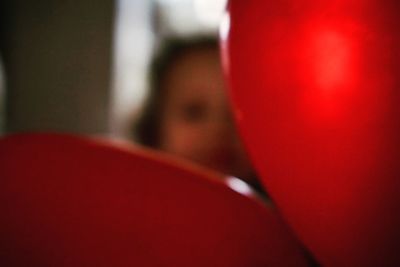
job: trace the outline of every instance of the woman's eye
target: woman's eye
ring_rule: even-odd
[[[184,105],[182,108],[181,112],[181,116],[185,122],[199,122],[205,119],[207,115],[206,108],[204,104],[200,103],[190,103],[192,104]]]

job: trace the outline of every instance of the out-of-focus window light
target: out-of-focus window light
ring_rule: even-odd
[[[226,5],[226,0],[194,0],[194,6],[196,14],[197,17],[200,23],[206,27],[213,28],[218,28],[219,25]]]
[[[153,36],[151,29],[151,13],[152,1],[117,0],[114,42],[113,91],[112,89],[110,118],[111,128],[111,135],[119,137],[127,137],[130,133],[131,124],[132,118],[138,109],[145,96],[147,84],[146,78],[147,64],[152,52]]]
[[[186,35],[198,30],[199,30],[197,23],[194,19],[194,13],[193,2],[189,0],[157,0],[155,6],[157,12],[153,15],[157,16],[157,25],[155,25],[155,30],[158,35],[157,37],[162,38],[167,35]]]
[[[199,32],[217,32],[226,4],[227,0],[158,0],[157,3],[159,7],[160,15],[162,22],[160,23],[162,26],[161,33],[176,34],[181,35],[198,33]]]

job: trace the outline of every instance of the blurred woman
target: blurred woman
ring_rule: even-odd
[[[150,68],[150,94],[142,114],[135,127],[135,135],[138,142],[144,145],[167,152],[181,158],[184,158],[228,175],[232,175],[242,179],[257,189],[261,189],[253,169],[235,129],[229,104],[227,100],[217,40],[209,38],[190,39],[172,39],[165,42],[160,51],[154,58]]]

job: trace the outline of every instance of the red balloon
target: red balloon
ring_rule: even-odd
[[[267,266],[307,266],[302,251],[275,212],[253,198],[242,195],[229,188],[218,175],[181,163],[175,162],[157,154],[134,147],[116,145],[109,142],[65,135],[30,134],[10,136],[0,140],[0,266],[23,266],[149,266],[196,266],[224,266],[228,267]]]
[[[228,8],[228,13],[221,27],[223,58],[238,124],[252,158],[262,177],[263,182],[289,223],[322,264],[328,266],[400,266],[400,256],[398,249],[400,242],[400,54],[400,2],[394,0],[346,1],[294,0],[285,1],[279,0],[230,0]]]

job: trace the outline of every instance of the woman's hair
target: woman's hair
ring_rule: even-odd
[[[201,51],[205,49],[218,49],[218,42],[216,38],[208,37],[198,37],[194,38],[170,38],[165,40],[158,51],[153,58],[149,68],[148,75],[150,90],[146,101],[139,117],[133,125],[133,131],[132,131],[134,140],[143,145],[158,149],[160,145],[160,128],[162,115],[162,111],[166,95],[164,84],[166,75],[168,75],[169,70],[178,60],[186,55],[186,53],[194,51]]]

